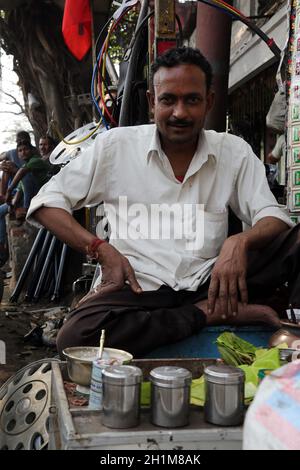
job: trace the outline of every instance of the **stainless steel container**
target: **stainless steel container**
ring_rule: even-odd
[[[243,420],[244,402],[244,393],[245,373],[240,369],[235,367],[222,364],[207,366],[204,371],[205,385],[205,395],[204,416],[205,420],[211,423],[223,426],[231,426],[240,424]]]
[[[151,388],[151,422],[157,426],[168,427],[178,427],[187,425],[189,422],[189,412],[190,388],[192,377],[191,372],[183,368],[172,366],[162,366],[154,369],[150,372]]]
[[[142,371],[138,367],[127,365],[122,365],[118,366],[112,366],[102,371],[103,391],[103,408],[102,425],[112,428],[129,428],[138,425],[139,421],[140,401],[140,396],[142,377]]]

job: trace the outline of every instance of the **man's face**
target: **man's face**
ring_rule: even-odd
[[[18,155],[21,159],[26,161],[29,160],[32,155],[32,151],[31,148],[26,145],[19,145],[18,148]]]
[[[161,136],[163,142],[175,144],[193,143],[197,141],[199,132],[204,126],[205,118],[213,103],[213,94],[211,91],[207,92],[205,73],[196,65],[185,64],[170,68],[162,67],[155,73],[153,83],[154,87],[154,91],[149,94],[150,103],[154,114],[154,118]]]
[[[48,139],[43,139],[41,138],[39,142],[39,151],[41,155],[42,156],[43,156],[49,153],[50,149],[50,148],[49,144]]]

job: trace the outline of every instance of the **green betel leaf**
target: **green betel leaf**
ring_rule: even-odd
[[[219,350],[221,356],[227,364],[233,365],[235,366],[243,364],[252,364],[256,357],[257,348],[250,343],[240,338],[233,333],[229,332],[224,332],[217,338],[216,343]]]

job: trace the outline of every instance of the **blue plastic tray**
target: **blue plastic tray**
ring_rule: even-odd
[[[206,327],[199,333],[179,342],[171,344],[167,346],[160,347],[154,350],[145,357],[152,358],[169,358],[190,357],[213,358],[221,357],[215,343],[218,336],[225,331],[229,331],[234,333],[238,336],[258,347],[267,347],[270,336],[276,331],[272,327],[254,326],[235,327],[221,326],[217,326],[215,327]]]

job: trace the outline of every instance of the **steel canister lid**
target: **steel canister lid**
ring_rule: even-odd
[[[190,371],[184,368],[173,366],[162,366],[151,370],[150,375],[150,379],[153,384],[158,385],[165,387],[174,388],[181,386],[185,386],[190,385],[192,379],[192,375]]]
[[[204,369],[204,376],[206,380],[213,383],[228,384],[235,384],[244,382],[245,378],[245,374],[243,370],[233,366],[222,364],[215,365],[210,365]]]
[[[133,385],[142,382],[142,373],[141,369],[135,366],[127,365],[116,365],[107,368],[102,371],[102,378],[103,382],[115,385]]]

